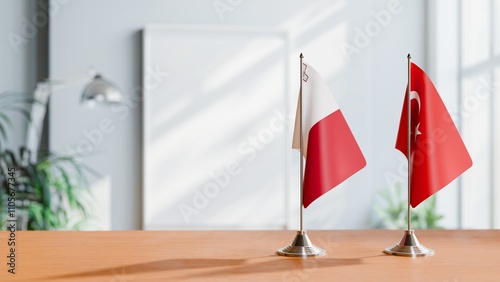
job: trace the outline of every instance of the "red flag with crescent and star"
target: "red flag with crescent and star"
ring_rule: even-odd
[[[411,87],[410,91],[411,123],[410,127],[411,155],[410,161],[411,169],[410,184],[410,200],[411,206],[415,207],[447,185],[473,165],[472,161],[455,125],[435,87],[424,71],[415,64],[411,62]],[[408,108],[407,103],[408,93],[407,89],[403,106],[399,128],[395,147],[408,158]]]

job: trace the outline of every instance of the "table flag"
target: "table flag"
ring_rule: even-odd
[[[465,171],[472,166],[472,160],[445,106],[432,82],[422,69],[415,64],[411,62],[411,89],[410,93],[411,105],[411,123],[410,127],[411,155],[410,202],[412,207],[416,207],[423,201],[447,185]],[[408,158],[408,111],[407,100],[408,91],[406,91],[395,148],[399,150]]]
[[[314,201],[361,169],[366,165],[365,159],[343,115],[332,94],[323,79],[310,65],[303,63],[302,92],[298,94],[304,96],[298,101],[292,148],[300,149],[300,103],[302,99],[302,153],[305,160],[305,168],[303,188],[303,204],[306,209]]]

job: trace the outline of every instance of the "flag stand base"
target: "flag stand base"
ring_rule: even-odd
[[[299,257],[318,256],[322,256],[326,254],[326,251],[314,245],[310,240],[305,230],[301,231],[297,231],[297,235],[292,243],[286,247],[277,250],[277,254],[283,256]]]
[[[419,242],[415,234],[414,235],[414,230],[406,230],[399,244],[393,246],[385,249],[383,252],[390,255],[404,256],[413,257],[430,256],[434,255],[434,250],[427,248],[421,244]]]

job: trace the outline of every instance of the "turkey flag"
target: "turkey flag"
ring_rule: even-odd
[[[410,104],[411,110],[410,141],[411,155],[409,161],[411,170],[410,181],[410,202],[412,207],[416,207],[423,201],[447,185],[465,171],[472,166],[472,160],[462,140],[456,127],[436,89],[426,74],[415,64],[411,63],[411,75]],[[406,91],[396,143],[396,148],[408,158],[408,91]]]

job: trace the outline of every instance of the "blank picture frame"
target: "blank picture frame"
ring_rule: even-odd
[[[289,98],[288,34],[282,31],[240,27],[168,25],[147,25],[143,32],[143,98],[142,107],[143,229],[281,229],[286,227],[287,221],[288,178],[286,173],[290,168],[290,152],[292,119],[287,108]]]

